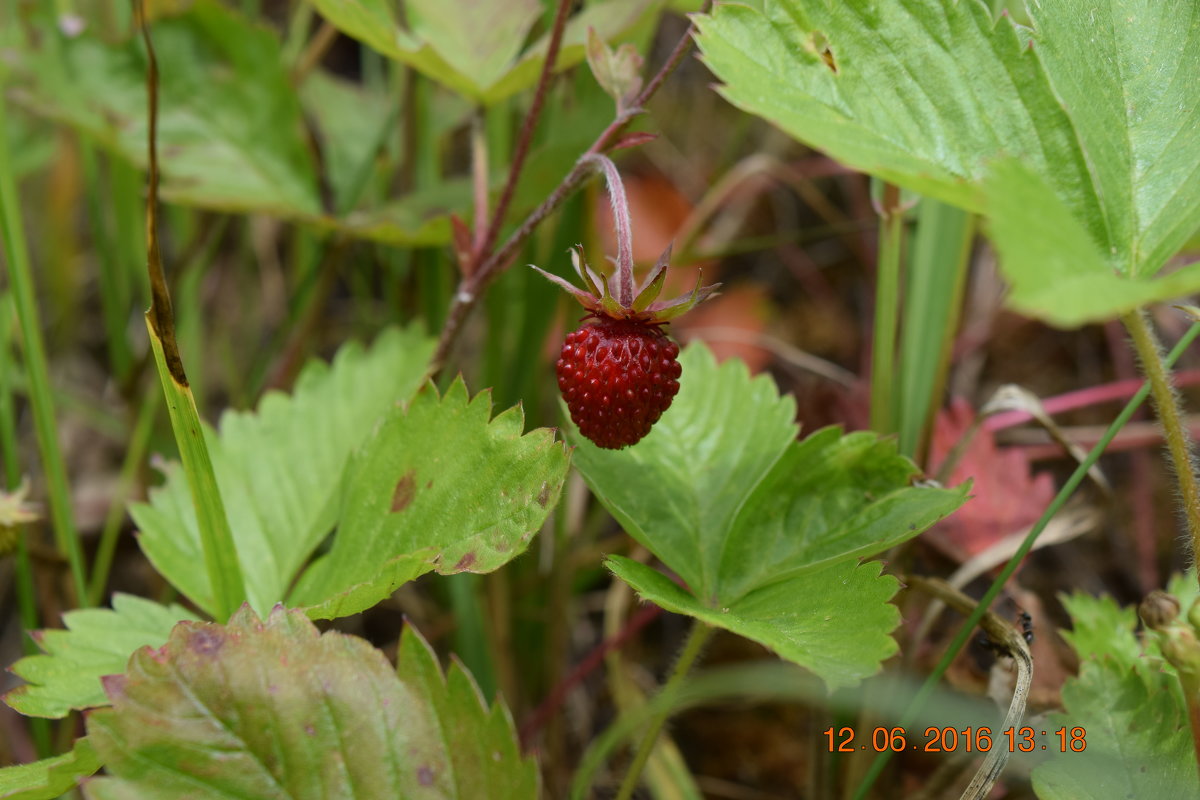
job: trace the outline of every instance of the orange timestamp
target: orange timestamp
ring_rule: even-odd
[[[1086,731],[1083,727],[1062,728],[1052,731],[1040,730],[1030,727],[1010,728],[994,733],[990,727],[970,727],[962,728],[929,726],[919,738],[911,737],[904,727],[874,727],[869,736],[859,737],[852,727],[828,728],[825,732],[829,752],[850,753],[867,751],[876,752],[912,750],[922,752],[989,752],[994,746],[1005,747],[1009,753],[1042,751],[1081,752],[1086,749]]]

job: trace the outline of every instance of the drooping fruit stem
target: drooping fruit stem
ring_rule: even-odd
[[[634,298],[633,262],[631,222],[626,194],[619,172],[611,159],[604,155],[596,153],[588,153],[579,162],[588,164],[604,175],[609,193],[617,242],[617,300],[623,307],[632,305]]]
[[[677,690],[699,656],[714,630],[713,627],[697,619],[693,621],[691,630],[681,653],[667,682],[661,691],[665,695]],[[642,772],[649,758],[669,712],[669,708],[665,708],[651,720],[617,795],[617,800],[630,800],[637,786]]]
[[[1162,348],[1143,311],[1134,311],[1121,318],[1130,334],[1144,373],[1147,377],[1158,418],[1161,424],[1179,489],[1191,545],[1191,564],[1200,554],[1200,489],[1192,456],[1190,438],[1183,423],[1178,398],[1163,362]]]

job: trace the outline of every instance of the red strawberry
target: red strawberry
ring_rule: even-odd
[[[661,324],[648,324],[634,320],[615,320],[602,317],[568,335],[556,366],[558,384],[573,419],[583,435],[602,448],[621,448],[639,441],[670,405],[679,388],[680,365],[676,359],[679,349],[660,329]]]
[[[601,448],[618,449],[639,442],[670,405],[679,388],[680,366],[676,359],[679,349],[662,331],[662,326],[713,294],[718,285],[701,287],[699,277],[691,294],[669,301],[655,302],[664,282],[671,247],[667,248],[643,285],[634,292],[632,246],[627,202],[616,166],[605,156],[587,156],[606,176],[612,201],[618,246],[617,270],[611,275],[594,272],[583,259],[581,247],[571,251],[573,265],[589,291],[580,290],[564,280],[533,267],[576,297],[595,320],[568,335],[556,367],[559,386],[572,417],[581,433]]]

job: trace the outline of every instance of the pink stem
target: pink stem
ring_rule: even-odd
[[[1120,381],[1073,391],[1044,400],[1043,406],[1048,415],[1107,402],[1114,402],[1132,397],[1141,387],[1144,381],[1139,378]],[[1031,415],[1022,411],[1010,411],[997,414],[984,421],[983,428],[992,432],[1016,426],[1032,419]],[[1173,382],[1178,386],[1183,386],[1200,384],[1200,370],[1189,370],[1175,373]]]
[[[626,195],[621,177],[614,163],[607,156],[597,153],[589,153],[579,160],[594,167],[605,176],[609,192],[618,247],[617,268],[618,293],[617,300],[625,308],[631,307],[634,297],[634,291],[631,223]]]

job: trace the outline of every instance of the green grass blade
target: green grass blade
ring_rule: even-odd
[[[0,295],[0,461],[3,465],[5,477],[4,488],[13,492],[20,484],[16,432],[16,418],[10,379],[15,370],[11,354],[9,338],[14,313],[9,294]],[[23,631],[28,634],[40,627],[36,593],[28,544],[23,535],[18,532],[14,579],[15,591],[19,617]],[[46,720],[34,719],[30,721],[32,736],[38,756],[43,758],[51,755],[50,729]],[[22,636],[23,649],[26,655],[36,653],[38,649],[31,636]]]
[[[152,301],[146,320],[156,367],[164,392],[171,424],[196,511],[204,561],[213,594],[212,610],[219,621],[226,621],[246,599],[238,556],[221,497],[193,395],[190,389],[175,336],[174,316],[157,237],[158,162],[156,145],[158,98],[158,67],[144,14],[144,7],[139,5],[139,21],[148,56],[147,84],[149,120],[148,132],[149,170],[146,210],[147,262]]]
[[[917,224],[907,271],[899,349],[899,365],[896,420],[901,454],[915,458],[924,449],[925,433],[943,387],[962,302],[967,265],[974,232],[974,217],[968,213],[933,199],[922,199],[917,215]]]
[[[73,519],[65,465],[59,445],[54,405],[28,253],[20,211],[16,183],[11,169],[7,136],[0,135],[0,237],[18,318],[36,434],[43,464],[57,549],[68,561],[76,604],[87,604],[84,558]],[[0,95],[0,131],[8,130],[4,98]]]
[[[172,427],[197,514],[205,566],[213,590],[215,615],[220,622],[226,620],[246,600],[239,561],[193,396],[179,365],[178,378],[168,364],[163,341],[147,312],[147,326],[158,374],[162,385]]]

